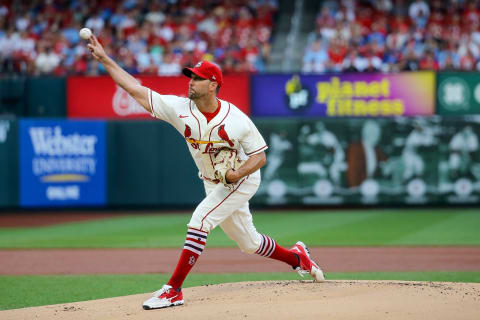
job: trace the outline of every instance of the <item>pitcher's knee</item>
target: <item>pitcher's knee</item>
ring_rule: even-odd
[[[206,223],[197,217],[198,216],[193,215],[190,221],[187,225],[188,227],[203,231],[208,233],[212,230],[212,226],[210,223]]]
[[[240,248],[242,252],[249,254],[253,254],[258,250],[258,246],[252,245],[248,245],[250,246],[241,246]]]
[[[238,242],[238,244],[240,248],[241,251],[248,254],[253,254],[259,249],[261,242],[260,237],[259,235],[258,239],[250,239],[247,241]]]

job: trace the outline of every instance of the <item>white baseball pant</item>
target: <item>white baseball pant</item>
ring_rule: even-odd
[[[241,181],[234,186],[233,190],[228,189],[222,183],[216,184],[210,182],[204,181],[204,185],[207,197],[197,206],[187,226],[210,233],[218,224],[229,237],[236,242],[241,250],[246,253],[251,254],[258,250],[261,244],[261,236],[257,231],[253,223],[253,219],[249,209],[249,201],[257,191],[261,180],[259,170]]]

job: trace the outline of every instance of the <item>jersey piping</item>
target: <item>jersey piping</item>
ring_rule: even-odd
[[[245,153],[247,156],[251,155],[264,149],[267,148],[267,145],[264,146],[256,150],[249,153]]]
[[[190,111],[192,115],[196,120],[198,125],[199,133],[199,139],[197,140],[201,140],[202,134],[201,136],[201,131],[200,122],[193,112],[192,109],[191,100],[189,100],[189,105]]]

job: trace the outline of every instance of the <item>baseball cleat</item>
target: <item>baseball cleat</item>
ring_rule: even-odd
[[[309,249],[303,242],[299,241],[289,250],[297,254],[300,260],[300,265],[294,269],[299,273],[300,276],[304,277],[304,274],[309,274],[313,277],[315,282],[321,282],[325,280],[323,272],[316,262],[311,259]]]
[[[170,285],[164,285],[161,289],[153,293],[153,296],[147,300],[143,304],[143,309],[148,310],[153,309],[164,308],[173,306],[184,305],[183,295],[181,291],[177,291],[173,289]]]

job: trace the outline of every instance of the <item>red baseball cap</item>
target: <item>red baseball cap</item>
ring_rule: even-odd
[[[193,73],[202,78],[211,80],[212,81],[216,81],[221,88],[223,81],[222,72],[220,68],[214,63],[207,61],[200,61],[192,68],[184,68],[182,71],[184,75],[190,78]]]

